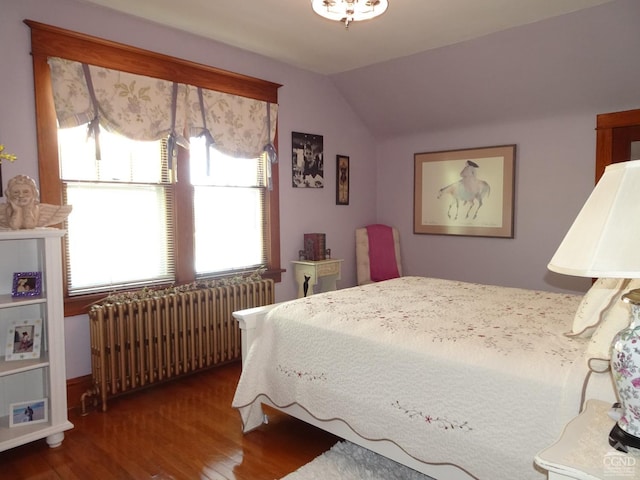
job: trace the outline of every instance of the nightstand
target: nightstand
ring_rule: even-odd
[[[298,298],[308,296],[314,294],[314,286],[319,284],[319,291],[323,292],[336,290],[336,283],[341,277],[341,267],[342,259],[329,259],[317,261],[307,261],[303,260],[297,261],[292,261],[294,269],[294,276],[298,285]],[[308,277],[306,296],[304,290],[305,286],[305,277]]]
[[[559,439],[551,446],[540,452],[535,458],[535,463],[539,466],[548,471],[548,480],[555,480],[575,479],[580,480],[619,480],[640,479],[640,451],[633,450],[628,454],[618,451],[610,446],[608,442],[608,435],[615,422],[608,415],[608,411],[612,408],[610,403],[597,400],[587,400],[585,410],[567,424]]]

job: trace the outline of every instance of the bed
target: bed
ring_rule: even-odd
[[[544,479],[544,473],[535,468],[534,455],[557,439],[567,421],[578,414],[585,399],[594,398],[612,402],[616,400],[607,366],[607,334],[614,329],[612,312],[624,287],[621,281],[600,281],[584,296],[407,276],[234,313],[242,328],[243,370],[232,404],[239,411],[245,433],[266,423],[262,404],[271,406],[440,480]]]

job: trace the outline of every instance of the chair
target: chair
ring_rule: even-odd
[[[362,285],[397,277],[402,276],[402,271],[398,229],[394,227],[378,224],[373,224],[355,230],[356,250],[357,284]]]

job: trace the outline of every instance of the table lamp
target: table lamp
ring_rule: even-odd
[[[597,278],[617,278],[640,279],[640,160],[626,162],[609,165],[586,202],[548,265],[549,270],[568,275]],[[623,295],[621,300],[631,305],[630,325],[618,333],[613,339],[610,364],[617,393],[621,405],[619,418],[609,434],[609,444],[619,450],[627,452],[627,447],[640,448],[640,289],[635,289]]]

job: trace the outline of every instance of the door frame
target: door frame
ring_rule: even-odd
[[[613,162],[613,137],[615,128],[635,126],[640,126],[640,109],[632,110],[602,114],[597,114],[596,139],[596,161],[595,178],[596,184],[604,172],[605,168]]]

